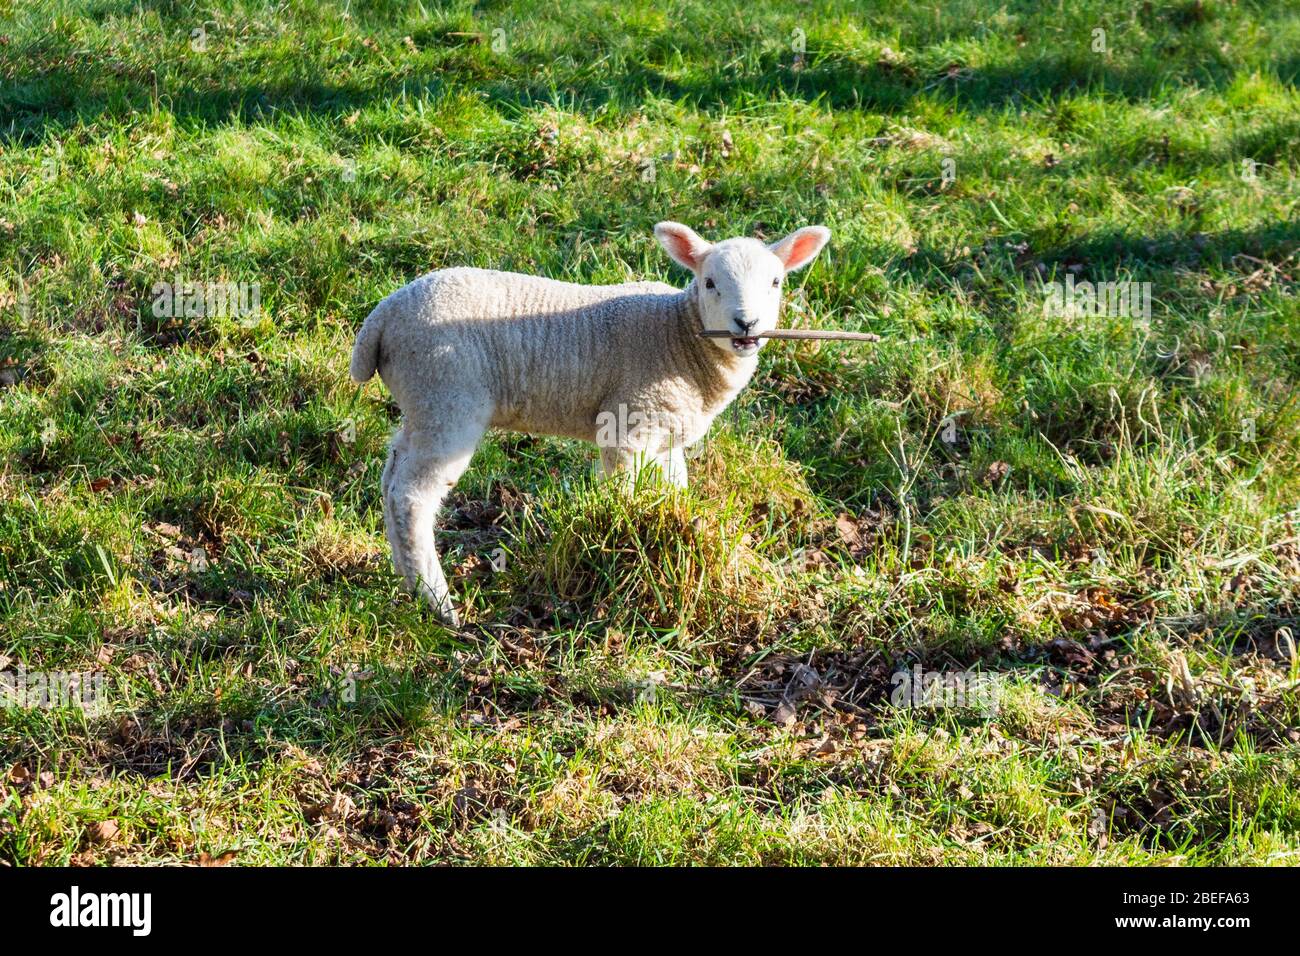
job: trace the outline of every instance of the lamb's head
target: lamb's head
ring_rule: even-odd
[[[763,341],[756,336],[777,327],[785,276],[809,263],[829,240],[830,231],[823,226],[804,227],[769,245],[752,238],[733,238],[713,244],[706,241],[686,226],[673,222],[662,222],[655,226],[655,234],[671,258],[694,273],[701,321],[706,331],[730,331],[735,337],[710,339],[721,349],[733,355],[754,356]]]

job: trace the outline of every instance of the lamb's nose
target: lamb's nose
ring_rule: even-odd
[[[733,317],[733,321],[741,331],[747,333],[757,324],[757,320],[752,320],[746,321],[743,317],[743,313],[736,313]]]

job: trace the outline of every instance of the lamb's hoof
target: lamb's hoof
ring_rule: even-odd
[[[461,623],[450,594],[440,596],[430,588],[421,587],[418,591],[418,597],[423,605],[448,627],[459,628]]]
[[[440,621],[452,628],[459,629],[461,625],[461,621],[457,612],[453,605],[448,601],[441,604],[432,606],[433,611]]]

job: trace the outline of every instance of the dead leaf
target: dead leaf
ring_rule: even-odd
[[[796,710],[793,704],[788,700],[782,700],[778,705],[775,710],[772,717],[773,722],[783,728],[787,728],[794,724],[796,717]]]
[[[1069,666],[1084,665],[1090,665],[1094,659],[1093,653],[1080,643],[1063,638],[1056,638],[1047,645],[1053,656]]]
[[[200,853],[196,864],[201,867],[214,867],[225,866],[235,858],[237,851],[231,850],[223,853],[215,857],[211,857],[208,853],[204,852]]]
[[[485,796],[482,790],[472,782],[458,789],[453,798],[453,805],[458,815],[464,818],[468,818],[480,815],[486,808]]]
[[[856,549],[862,547],[862,536],[855,519],[847,513],[842,512],[837,515],[836,522],[836,529],[842,542],[852,549]]]
[[[990,486],[994,486],[999,484],[1006,480],[1011,471],[1011,467],[1006,461],[995,461],[988,466],[985,475],[985,483]]]
[[[316,822],[322,822],[332,824],[345,822],[355,808],[353,801],[345,794],[336,792],[328,802],[319,804],[308,810],[308,818]]]
[[[121,835],[120,826],[113,820],[109,819],[99,822],[92,827],[88,833],[91,842],[103,845],[109,844],[117,841]]]

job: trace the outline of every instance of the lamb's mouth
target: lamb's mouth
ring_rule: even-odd
[[[756,337],[741,337],[739,338],[731,338],[730,343],[734,351],[740,353],[747,353],[758,350],[760,340]]]

